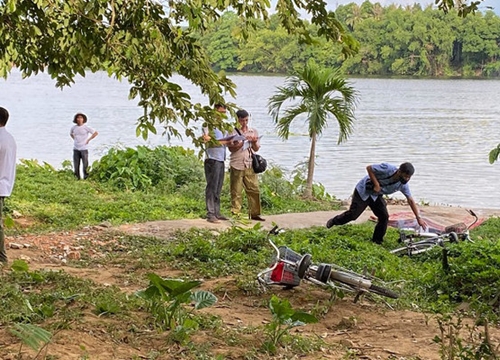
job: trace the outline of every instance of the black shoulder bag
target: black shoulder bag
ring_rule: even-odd
[[[252,167],[254,171],[256,174],[263,173],[267,168],[267,161],[261,156],[255,153],[254,153],[252,149],[250,149],[251,154],[252,158]],[[236,132],[240,135],[242,135],[239,129],[235,128]]]

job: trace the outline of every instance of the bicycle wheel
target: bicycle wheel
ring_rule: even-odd
[[[456,232],[450,232],[448,235],[450,242],[454,243],[458,242],[459,238]]]
[[[407,245],[407,246],[395,249],[390,251],[390,253],[400,256],[409,255],[407,256],[416,255],[425,252],[437,245],[437,242],[424,241],[423,242],[419,242]]]
[[[396,292],[377,285],[373,284],[371,280],[366,278],[361,275],[356,273],[350,272],[339,271],[333,270],[330,275],[330,279],[341,283],[350,287],[352,291],[359,292],[359,291],[370,292],[379,295],[395,299],[396,299],[400,296]]]
[[[311,263],[311,255],[309,254],[305,254],[300,260],[297,267],[298,269],[298,276],[300,279],[304,279],[304,277],[308,268],[310,267]]]
[[[399,294],[389,289],[383,288],[383,287],[372,284],[369,290],[369,291],[379,295],[384,296],[395,299],[399,298]]]

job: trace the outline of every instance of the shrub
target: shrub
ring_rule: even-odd
[[[146,190],[153,186],[161,188],[166,192],[171,192],[194,183],[199,183],[203,181],[203,168],[200,160],[195,156],[194,151],[178,146],[173,147],[159,146],[152,149],[145,146],[139,146],[135,149],[129,148],[123,149],[111,148],[108,153],[99,160],[94,162],[90,176],[94,180],[111,183],[115,188],[131,190]]]

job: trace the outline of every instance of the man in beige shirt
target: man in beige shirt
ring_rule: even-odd
[[[265,221],[261,216],[260,190],[259,189],[258,176],[254,171],[252,167],[252,152],[257,152],[260,148],[259,136],[257,130],[248,127],[249,113],[245,110],[240,110],[236,113],[238,120],[238,127],[233,134],[243,135],[246,139],[233,142],[227,145],[230,152],[230,181],[231,203],[231,210],[234,215],[239,215],[242,207],[242,191],[244,188],[248,199],[249,216],[250,220]]]

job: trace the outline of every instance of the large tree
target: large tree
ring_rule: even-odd
[[[0,0],[0,76],[7,78],[12,68],[17,67],[25,78],[41,72],[48,72],[59,87],[71,85],[78,74],[84,77],[86,72],[105,71],[111,76],[130,81],[130,98],[137,98],[144,111],[138,121],[137,134],[147,138],[148,132],[156,132],[155,123],[163,124],[168,135],[179,135],[178,129],[183,127],[185,135],[194,139],[197,133],[191,124],[198,119],[207,119],[210,126],[220,126],[221,119],[215,116],[211,106],[192,103],[190,96],[177,84],[171,81],[172,75],[177,73],[194,83],[208,99],[210,105],[225,101],[224,96],[235,96],[235,85],[223,74],[217,74],[212,70],[205,50],[199,43],[197,34],[204,31],[228,9],[234,11],[238,17],[240,25],[240,36],[246,37],[258,20],[267,20],[271,5],[269,0],[173,0],[166,1],[132,0]],[[318,35],[343,45],[346,53],[355,42],[345,32],[333,13],[326,10],[326,0],[277,0],[275,8],[282,26],[289,32],[297,34],[304,42],[310,42],[312,38],[308,30],[308,23],[300,18],[300,13],[306,13],[312,23],[318,27]]]
[[[357,93],[340,72],[329,68],[321,68],[310,60],[305,67],[286,79],[284,86],[278,87],[277,91],[268,101],[269,112],[277,126],[278,135],[284,139],[288,139],[292,122],[296,119],[305,117],[308,125],[308,132],[311,142],[308,164],[306,187],[304,193],[304,197],[312,197],[312,191],[315,161],[315,154],[316,142],[327,126],[329,120],[335,119],[339,127],[338,143],[346,140],[351,133],[354,120],[354,111],[357,98]],[[286,109],[282,110],[285,104]]]

